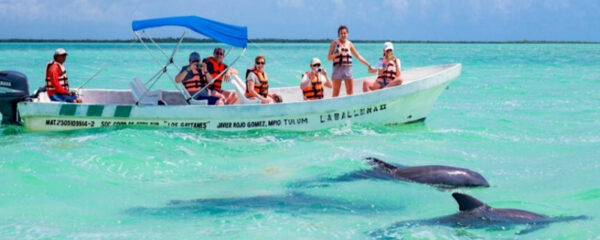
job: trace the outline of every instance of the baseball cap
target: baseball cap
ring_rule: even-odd
[[[55,56],[62,55],[68,55],[68,54],[65,49],[61,48],[57,48],[55,51],[55,55],[54,53]]]
[[[200,61],[200,57],[201,58],[199,53],[195,52],[192,52],[189,56],[189,61]]]

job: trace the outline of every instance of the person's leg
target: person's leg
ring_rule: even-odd
[[[49,96],[49,99],[52,101],[56,101],[61,102],[64,100],[58,95],[60,94],[55,94],[51,96]]]
[[[224,95],[221,93],[217,91],[212,91],[211,94],[211,96],[214,96],[219,98],[221,103],[226,104],[227,104],[227,101]],[[219,104],[217,103],[217,105],[221,105]]]
[[[234,104],[238,102],[238,98],[237,93],[233,92],[229,92],[231,96],[230,104]]]
[[[348,96],[353,94],[353,79],[351,78],[349,79],[345,79],[344,81],[345,83],[346,93]]]
[[[65,102],[69,102],[71,103],[77,100],[77,96],[74,94],[75,95],[59,94],[55,94],[50,97],[49,97],[52,101]]]
[[[73,99],[73,102],[76,103],[82,103],[82,101],[80,97],[75,93],[72,94],[74,95],[71,95]]]
[[[333,82],[332,97],[336,97],[338,96],[340,91],[341,85],[342,80],[340,79],[333,79],[332,82]]]
[[[388,86],[385,87],[391,87],[401,85],[403,83],[403,79],[401,78],[397,78],[399,79],[396,79],[389,83]]]
[[[223,91],[220,93],[224,96],[225,100],[225,102],[228,106],[229,105],[233,104],[237,102],[237,95],[235,93],[227,91]]]
[[[208,104],[211,105],[215,105],[220,99],[220,98],[212,96],[209,96],[208,99]]]
[[[76,94],[72,94],[74,95],[66,95],[66,97],[64,98],[66,102],[68,102],[73,103],[78,101],[78,98]]]
[[[366,79],[364,80],[363,81],[363,93],[365,93],[369,91],[371,89],[369,89],[371,85],[372,85],[375,80],[370,80]]]
[[[376,80],[372,82],[369,86],[369,90],[373,91],[378,90],[382,88],[382,82]]]

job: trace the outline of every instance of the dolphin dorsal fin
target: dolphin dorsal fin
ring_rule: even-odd
[[[398,168],[397,166],[390,164],[384,161],[374,157],[366,157],[365,159],[372,167],[387,170],[393,170]]]
[[[462,211],[469,211],[477,208],[483,206],[487,206],[486,204],[471,196],[466,194],[456,192],[452,194],[453,197],[456,201],[459,206],[459,210]]]

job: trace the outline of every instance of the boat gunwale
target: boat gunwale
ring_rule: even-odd
[[[136,111],[135,118],[149,118],[152,112],[158,108],[163,109],[168,106],[171,112],[184,112],[182,109],[192,110],[178,117],[192,119],[198,110],[203,112],[203,116],[211,118],[223,116],[224,117],[241,118],[250,117],[249,114],[264,117],[291,116],[297,116],[314,113],[315,111],[315,105],[322,105],[324,100],[328,100],[326,108],[322,108],[317,112],[327,112],[339,110],[358,105],[366,106],[380,103],[392,100],[431,88],[443,83],[452,81],[455,77],[451,77],[433,85],[427,86],[427,82],[423,82],[423,80],[432,79],[461,67],[460,63],[413,68],[416,70],[427,68],[441,68],[440,70],[434,71],[409,82],[407,84],[387,89],[358,94],[354,95],[323,99],[312,101],[301,101],[273,104],[241,104],[221,106],[201,105],[143,105],[121,104],[105,104],[85,103],[79,104],[59,102],[21,102],[25,111],[20,112],[22,118],[47,116],[49,117],[58,115],[45,111],[39,112],[34,109],[40,109],[40,105],[53,104],[52,108],[57,110],[63,106],[60,105],[81,105],[85,106],[100,105],[108,107],[129,106],[133,106]],[[109,91],[128,92],[130,90],[124,89],[106,89]],[[423,86],[411,87],[420,83],[426,84]],[[360,78],[359,80],[369,79],[367,78]],[[85,116],[72,116],[75,117],[87,117]],[[292,87],[282,87],[285,88],[294,88]],[[204,112],[209,109],[209,112]]]
[[[55,101],[47,102],[39,102],[31,101],[26,103],[45,104],[52,104],[65,105],[69,104],[78,105],[92,105],[115,106],[125,106],[148,107],[154,107],[158,106],[163,107],[179,107],[183,106],[190,107],[217,107],[221,108],[247,106],[260,106],[281,105],[316,102],[340,99],[360,97],[363,96],[389,92],[405,88],[421,81],[446,72],[463,65],[459,63],[447,64],[421,67],[409,69],[412,70],[417,70],[429,68],[439,68],[446,67],[441,70],[434,72],[398,86],[376,90],[377,91],[361,92],[356,94],[339,96],[335,98],[326,98],[307,101],[284,102],[275,104],[243,104],[221,105],[194,105],[190,104],[186,105],[146,105],[124,104],[116,104],[84,103],[53,102]],[[131,89],[109,89],[97,88],[95,89],[86,89],[93,91],[120,92],[131,92]],[[297,87],[291,86],[281,87],[273,88],[273,90],[292,89]],[[353,81],[362,81],[376,77],[374,76],[371,76],[355,79]],[[162,90],[166,92],[178,92],[174,90]]]

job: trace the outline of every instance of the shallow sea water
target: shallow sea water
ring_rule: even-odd
[[[438,100],[424,123],[397,126],[351,125],[316,132],[261,131],[226,133],[179,129],[118,128],[51,133],[28,133],[17,127],[0,127],[0,238],[5,239],[281,239],[357,239],[380,238],[418,239],[600,239],[600,75],[600,44],[395,44],[406,68],[459,62],[463,64],[463,73]],[[523,209],[551,216],[588,215],[590,220],[558,223],[525,235],[515,235],[525,226],[503,229],[478,229],[425,226],[388,228],[396,222],[429,218],[455,213],[458,209],[449,191],[412,183],[368,180],[339,183],[304,185],[298,183],[369,168],[361,159],[371,155],[403,166],[438,164],[470,168],[481,173],[491,184],[490,188],[455,190],[470,194],[495,207]],[[31,92],[43,83],[44,66],[56,47],[65,47],[69,53],[67,64],[71,84],[76,87],[102,68],[107,68],[85,87],[126,89],[132,77],[148,78],[158,70],[158,65],[139,44],[45,43],[1,43],[0,48],[0,69],[21,71],[28,76]],[[327,44],[250,44],[246,55],[237,66],[239,70],[250,65],[255,54],[265,54],[272,86],[297,86],[299,74],[307,68],[311,57],[326,58]],[[184,43],[175,61],[183,66],[189,52],[195,50],[205,57],[217,44]],[[357,44],[360,53],[373,64],[380,55],[381,44]],[[366,77],[366,67],[354,65],[355,77]],[[174,89],[168,79],[162,79],[157,88]],[[172,49],[175,44],[163,44],[164,49]],[[234,49],[229,60],[240,51]]]

